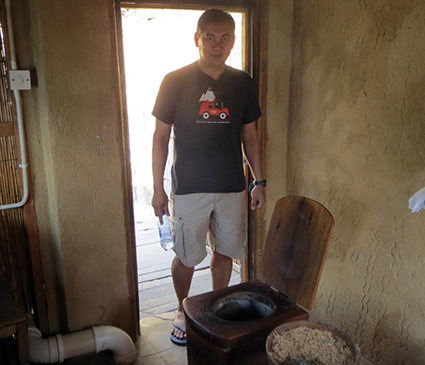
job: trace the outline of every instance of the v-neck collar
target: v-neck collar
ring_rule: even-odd
[[[228,68],[228,67],[226,64],[223,71],[217,79],[215,79],[200,69],[198,61],[195,61],[196,68],[198,69],[201,74],[213,81],[216,82],[220,81],[220,79],[222,79],[224,74],[227,72]]]

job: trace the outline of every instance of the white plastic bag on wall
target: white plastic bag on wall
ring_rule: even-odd
[[[409,200],[409,209],[411,209],[413,214],[414,213],[418,212],[422,209],[425,209],[425,187],[415,193]]]

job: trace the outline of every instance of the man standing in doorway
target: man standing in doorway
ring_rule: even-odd
[[[170,215],[168,207],[168,197],[163,188],[163,179],[171,128],[174,132],[174,160],[171,173],[172,177],[171,210],[175,256],[171,269],[174,287],[178,300],[178,309],[170,338],[175,344],[186,345],[186,338],[184,316],[182,312],[182,300],[188,296],[195,266],[207,256],[206,245],[207,236],[213,251],[210,266],[212,278],[213,291],[227,286],[231,277],[232,259],[245,259],[246,231],[246,216],[244,196],[245,184],[241,143],[252,174],[255,180],[251,192],[251,209],[260,209],[266,203],[265,182],[262,172],[260,148],[255,123],[261,114],[252,78],[246,72],[224,65],[235,43],[235,23],[230,14],[216,9],[209,9],[200,17],[195,35],[195,43],[199,50],[198,61],[165,76],[160,88],[152,115],[156,116],[156,127],[153,139],[153,171],[154,191],[152,205],[161,222],[163,213]]]

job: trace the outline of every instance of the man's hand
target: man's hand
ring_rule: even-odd
[[[163,190],[155,191],[152,199],[152,203],[151,203],[154,209],[155,215],[155,216],[160,217],[159,218],[161,225],[163,224],[163,220],[162,218],[163,214],[163,210],[168,217],[170,215],[168,207],[168,197],[164,190],[162,189]]]
[[[259,209],[265,204],[266,200],[265,187],[259,185],[255,185],[251,192],[251,208],[252,210]]]

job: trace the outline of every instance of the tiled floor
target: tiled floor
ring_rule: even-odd
[[[152,365],[157,364],[178,364],[180,365],[187,364],[186,357],[186,348],[174,345],[169,339],[169,337],[171,326],[171,322],[174,318],[174,313],[165,313],[165,314],[141,320],[141,339],[142,337],[140,352],[139,354],[140,364]]]

